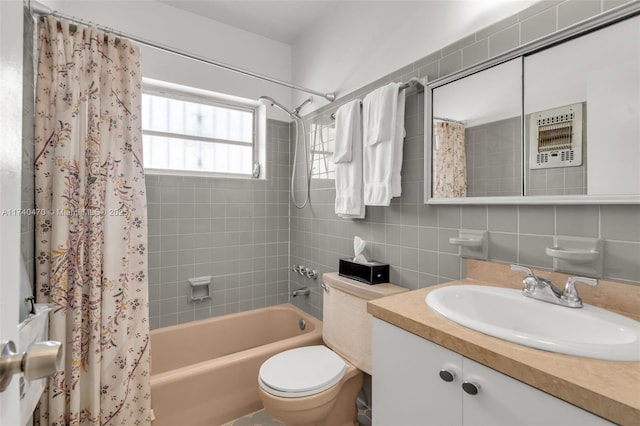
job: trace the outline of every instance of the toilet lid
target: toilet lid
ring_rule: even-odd
[[[259,384],[265,391],[278,396],[291,397],[298,397],[312,395],[323,391],[333,386],[341,380],[349,366],[338,355],[325,346],[320,345],[292,349],[275,355],[262,364],[259,373]]]

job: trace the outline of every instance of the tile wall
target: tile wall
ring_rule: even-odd
[[[232,179],[154,175],[146,175],[149,234],[149,277],[150,319],[152,328],[162,327],[209,317],[263,307],[288,302],[289,224],[289,124],[268,119],[267,138],[266,180]],[[211,276],[210,299],[198,302],[189,301],[190,287],[188,278]]]
[[[391,264],[391,282],[414,289],[464,277],[463,261],[458,255],[458,248],[447,242],[462,229],[489,230],[489,253],[491,260],[548,268],[552,267],[552,259],[544,254],[544,249],[552,245],[554,235],[596,237],[605,240],[604,277],[640,285],[640,205],[537,206],[517,205],[435,206],[423,204],[423,112],[424,96],[415,92],[408,94],[405,124],[406,134],[402,180],[403,196],[393,200],[389,207],[367,207],[366,220],[343,220],[334,215],[334,181],[329,179],[314,179],[312,183],[311,206],[301,210],[291,209],[291,264],[304,264],[322,273],[337,270],[338,258],[353,255],[352,242],[355,235],[368,240],[368,257]],[[427,77],[429,81],[439,78],[627,2],[610,0],[571,0],[567,1],[542,1],[523,11],[470,35],[344,97],[338,101],[305,117],[309,125],[332,127],[333,123],[329,115],[346,101],[363,97],[372,90],[391,81],[406,81],[413,77]],[[291,272],[291,288],[308,285],[312,291],[309,297],[292,299],[293,303],[321,319],[322,313],[322,296],[318,280],[311,280]]]
[[[521,128],[520,117],[512,118],[486,124],[465,128],[466,157],[467,161],[467,196],[519,196],[522,188],[521,169],[520,165],[521,161],[522,149],[520,144],[513,141],[520,141],[521,135]]]

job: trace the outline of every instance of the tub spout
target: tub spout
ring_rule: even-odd
[[[296,297],[300,295],[308,296],[310,293],[310,288],[305,286],[292,292],[292,297]]]

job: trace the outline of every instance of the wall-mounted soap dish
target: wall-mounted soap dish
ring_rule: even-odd
[[[204,276],[200,277],[188,279],[190,286],[190,302],[199,302],[207,299],[211,299],[210,290],[211,276]]]
[[[488,257],[488,244],[487,231],[475,230],[459,230],[459,237],[453,237],[449,239],[449,244],[460,246],[460,255],[465,258],[473,258],[486,260]]]
[[[603,241],[599,239],[593,238],[569,237],[557,236],[554,239],[554,246],[545,248],[545,253],[549,256],[553,258],[553,270],[575,274],[579,274],[601,278],[603,269],[603,258],[602,253]]]
[[[598,259],[600,253],[596,251],[590,250],[581,250],[569,249],[562,247],[550,247],[545,250],[547,255],[557,259],[561,259],[570,263],[584,263],[591,262]]]

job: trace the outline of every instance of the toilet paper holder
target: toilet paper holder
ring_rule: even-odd
[[[14,342],[10,340],[8,341],[0,342],[0,392],[4,391],[9,385],[14,375],[22,372],[27,380],[33,380],[50,376],[59,370],[62,356],[62,346],[60,342],[54,341],[45,341],[34,343],[28,348],[26,352],[16,352],[16,347]]]

